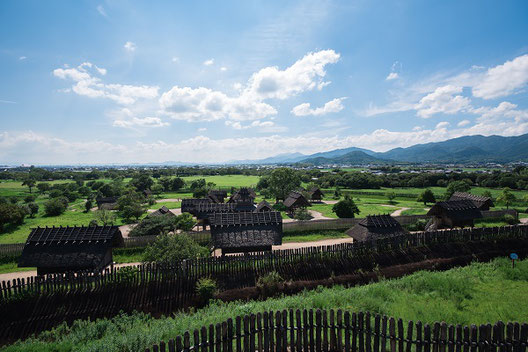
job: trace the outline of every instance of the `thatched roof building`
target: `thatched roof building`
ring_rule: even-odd
[[[224,203],[225,198],[227,197],[227,192],[222,190],[210,190],[208,193],[208,197],[212,202],[217,203]]]
[[[148,215],[149,217],[156,216],[177,216],[169,210],[166,206],[163,206],[157,210],[153,212]]]
[[[118,201],[118,197],[99,197],[95,199],[99,210],[100,209],[109,210],[113,210],[117,209],[118,205],[117,203]]]
[[[489,197],[474,195],[469,193],[461,192],[456,192],[450,197],[449,201],[468,200],[472,201],[479,210],[483,210],[486,211],[490,209],[490,207],[491,207],[495,206],[491,198]]]
[[[18,266],[23,267],[37,267],[37,275],[52,273],[87,270],[92,271],[99,271],[113,263],[112,248],[123,244],[123,238],[118,226],[95,226],[91,227],[71,227],[33,228],[25,244]]]
[[[451,201],[439,202],[432,206],[427,215],[432,216],[432,219],[427,228],[429,230],[458,227],[474,227],[474,219],[481,218],[482,214],[473,201],[469,200],[449,200]]]
[[[236,204],[237,211],[252,211],[255,209],[254,202],[256,197],[256,193],[250,188],[242,187],[231,196],[227,203],[230,204]]]
[[[403,235],[407,233],[402,227],[399,222],[389,215],[370,215],[359,221],[359,223],[350,229],[346,231],[346,234],[355,239],[353,241],[370,241],[385,238]]]
[[[264,200],[260,202],[255,209],[254,212],[255,212],[274,211],[273,207],[265,200]]]
[[[222,254],[240,252],[249,252],[271,250],[273,245],[280,245],[282,242],[282,218],[280,212],[272,211],[270,212],[249,212],[227,213],[217,213],[211,214],[209,218],[211,230],[211,234],[215,248],[222,248]]]
[[[324,194],[320,189],[319,187],[315,187],[307,191],[308,195],[309,195],[310,201],[315,202],[319,202],[323,200]]]
[[[284,201],[283,203],[286,208],[288,208],[288,211],[292,211],[298,208],[303,207],[308,207],[311,205],[310,203],[300,192],[292,191]]]

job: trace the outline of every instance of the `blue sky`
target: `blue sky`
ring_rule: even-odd
[[[181,161],[190,162],[220,162],[237,159],[255,159],[291,152],[309,153],[353,146],[379,151],[473,134],[520,135],[528,132],[528,2],[524,1],[215,1],[156,2],[114,1],[5,1],[0,3],[0,163],[71,164]]]

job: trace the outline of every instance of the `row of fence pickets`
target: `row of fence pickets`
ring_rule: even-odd
[[[466,326],[456,325],[448,325],[444,322],[437,322],[430,325],[409,321],[405,329],[402,319],[389,318],[378,314],[372,315],[368,312],[351,313],[347,311],[337,310],[295,310],[291,309],[281,311],[260,313],[236,317],[214,325],[204,326],[191,332],[187,331],[174,339],[154,345],[146,350],[155,352],[210,351],[240,352],[255,351],[308,351],[319,352],[323,351],[396,352],[477,352],[525,352],[528,341],[528,324],[498,322],[493,325],[487,324]]]
[[[80,272],[76,273],[58,274],[2,281],[0,292],[0,301],[13,295],[28,292],[49,293],[56,290],[63,291],[70,288],[75,289],[86,286],[118,283],[124,279],[119,273],[123,270],[136,269],[133,273],[138,282],[151,281],[156,277],[173,278],[178,276],[193,277],[211,276],[219,271],[229,270],[229,267],[244,267],[248,269],[258,269],[259,264],[275,267],[293,262],[304,261],[312,259],[317,260],[329,255],[337,257],[351,257],[374,251],[375,252],[397,248],[406,248],[424,246],[433,243],[442,243],[491,240],[504,236],[515,238],[528,238],[528,225],[518,225],[505,227],[440,230],[432,232],[422,232],[371,241],[347,243],[325,246],[306,247],[295,249],[277,250],[246,255],[242,254],[222,257],[212,257],[189,260],[185,260],[171,265],[153,264],[145,264],[137,266],[108,269],[101,273]]]

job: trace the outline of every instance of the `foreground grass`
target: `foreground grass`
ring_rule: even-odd
[[[93,322],[78,321],[69,327],[63,325],[36,338],[7,347],[5,351],[139,351],[154,343],[172,338],[188,330],[192,330],[208,324],[214,324],[235,316],[271,310],[294,309],[326,309],[335,308],[353,311],[368,311],[426,323],[442,321],[452,324],[479,324],[498,321],[528,321],[528,301],[524,298],[528,288],[528,260],[518,262],[513,270],[509,259],[504,258],[488,263],[474,263],[469,266],[442,272],[419,272],[403,278],[352,288],[346,288],[339,286],[308,291],[295,295],[259,301],[223,303],[215,302],[200,310],[176,314],[168,318],[154,319],[145,314],[123,315],[110,319],[104,319]]]
[[[319,231],[295,232],[285,232],[282,241],[283,243],[294,242],[308,242],[324,240],[333,239],[346,238],[350,238],[343,231],[333,230],[321,230]]]

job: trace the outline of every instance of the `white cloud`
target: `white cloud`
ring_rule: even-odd
[[[450,126],[450,123],[445,121],[441,122],[439,122],[436,126],[435,128],[438,129],[444,129]]]
[[[332,49],[308,54],[286,69],[282,71],[275,67],[267,67],[252,75],[244,89],[242,85],[235,84],[234,88],[238,91],[238,95],[229,96],[222,92],[203,87],[195,88],[175,86],[163,94],[159,100],[161,111],[176,119],[191,121],[210,121],[222,119],[228,119],[238,121],[259,119],[272,116],[277,114],[277,110],[263,100],[274,98],[284,99],[298,93],[321,86],[325,83],[322,79],[326,73],[324,69],[325,65],[337,61],[340,57]],[[341,102],[334,102],[327,108],[334,109]]]
[[[100,14],[105,17],[107,17],[107,14],[103,6],[102,5],[98,5],[96,8],[99,13]]]
[[[199,127],[198,132],[204,132],[208,129],[204,127],[200,128]]]
[[[508,61],[501,65],[488,69],[482,81],[477,84],[473,87],[473,95],[480,98],[489,99],[507,96],[513,93],[520,88],[524,87],[528,82],[528,54],[526,55],[520,56],[511,61]]]
[[[344,108],[342,101],[347,98],[341,97],[343,98],[337,98],[330,101],[326,103],[323,107],[319,107],[311,110],[310,103],[305,103],[295,106],[291,111],[291,113],[297,116],[305,116],[310,115],[317,116],[324,115],[330,113],[336,113],[342,111]]]
[[[316,89],[321,89],[329,83],[322,80],[326,76],[325,65],[335,63],[339,60],[340,55],[333,50],[324,50],[317,52],[309,53],[289,67],[282,71],[277,67],[267,67],[253,74],[249,80],[247,87],[244,94],[262,99],[276,98],[277,99],[285,99],[305,91]]]
[[[393,80],[399,78],[399,74],[396,72],[391,72],[386,78],[386,80]]]
[[[120,127],[128,128],[137,127],[162,127],[170,125],[159,118],[157,117],[146,117],[142,118],[132,117],[131,119],[125,120],[116,120],[113,122],[113,126]]]
[[[179,62],[179,58],[175,56],[173,57],[172,57],[171,61],[175,63]]]
[[[243,98],[245,97],[230,97],[223,93],[218,91],[214,91],[208,88],[200,87],[195,89],[187,87],[178,87],[176,86],[167,92],[163,93],[159,101],[163,112],[176,119],[191,121],[210,121],[227,118],[235,120],[250,120],[262,118],[276,114],[277,112],[272,106],[262,102]]]
[[[214,64],[214,59],[212,58],[210,59],[209,59],[203,62],[203,65],[208,66],[210,66]]]
[[[120,104],[127,105],[135,103],[139,99],[152,99],[158,96],[159,87],[153,86],[139,86],[116,84],[104,84],[99,77],[94,76],[89,72],[97,73],[101,75],[105,75],[107,71],[88,62],[85,62],[75,68],[59,68],[52,71],[55,77],[72,80],[76,83],[71,88],[76,94],[93,98],[105,98],[113,100]]]
[[[25,56],[20,56],[19,59],[21,61],[25,60],[26,59],[28,58]]]
[[[459,127],[463,127],[469,125],[471,122],[468,120],[464,120],[460,121],[457,125]]]
[[[220,70],[224,72],[227,71],[227,67],[221,67]]]
[[[454,94],[462,93],[462,87],[459,87],[451,85],[447,85],[438,88],[433,92],[423,97],[415,107],[417,111],[417,115],[423,118],[429,118],[438,113],[453,114],[467,110],[471,108],[470,102],[469,98]]]
[[[135,51],[137,47],[136,44],[130,41],[127,41],[124,46],[125,50],[129,52],[133,52]]]

